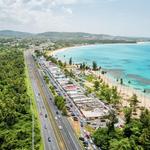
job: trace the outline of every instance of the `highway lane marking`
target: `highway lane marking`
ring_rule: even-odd
[[[66,144],[63,143],[65,143],[61,134],[59,131],[59,128],[58,128],[52,115],[52,113],[47,104],[48,104],[47,99],[46,101],[46,96],[44,94],[43,90],[41,86],[41,83],[40,83],[38,75],[36,74],[37,72],[35,69],[35,62],[33,62],[34,64],[34,76],[36,77],[37,83],[39,87],[40,92],[43,98],[47,111],[49,115],[48,116],[52,124],[55,134],[55,135],[57,139],[57,141],[59,141],[59,143],[61,150],[66,150],[67,148]],[[31,57],[32,61],[33,61],[33,60]],[[57,129],[58,132],[56,132]],[[58,135],[59,133],[59,136]],[[59,137],[59,140],[58,139]]]

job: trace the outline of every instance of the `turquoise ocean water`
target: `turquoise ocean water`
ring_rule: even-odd
[[[99,45],[71,48],[65,51],[60,51],[56,53],[55,52],[55,56],[64,61],[68,62],[70,57],[72,57],[73,63],[80,63],[84,62],[92,66],[92,62],[96,60],[97,64],[103,68],[108,70],[108,76],[115,80],[118,78],[123,78],[124,82],[125,83],[129,86],[131,86],[135,88],[143,91],[145,88],[148,93],[150,93],[150,43],[146,43],[142,44],[103,44]],[[130,85],[127,81],[131,81]]]

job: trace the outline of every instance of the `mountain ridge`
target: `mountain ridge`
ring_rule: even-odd
[[[70,39],[70,40],[74,39],[78,39],[93,40],[128,40],[126,41],[135,40],[143,41],[146,40],[150,40],[150,37],[133,37],[121,36],[117,36],[106,34],[96,34],[81,32],[61,32],[51,31],[39,33],[32,33],[19,31],[7,30],[0,30],[0,37],[11,37],[22,38],[35,37],[39,37],[53,39],[59,40],[64,39]]]

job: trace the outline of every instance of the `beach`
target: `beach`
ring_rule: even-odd
[[[93,74],[96,76],[101,78],[104,82],[110,86],[110,87],[115,86],[117,87],[118,93],[120,93],[120,94],[122,98],[122,105],[125,106],[129,106],[129,101],[128,101],[130,97],[134,94],[136,94],[138,98],[139,103],[138,104],[139,107],[144,107],[148,109],[150,109],[150,97],[144,93],[135,89],[131,87],[125,86],[127,85],[122,85],[114,81],[105,75],[102,74],[98,72],[94,72],[93,70]]]
[[[125,106],[129,106],[129,102],[128,99],[134,94],[136,94],[138,98],[139,103],[138,104],[139,107],[144,107],[148,109],[150,109],[150,97],[146,94],[139,90],[135,89],[132,87],[130,87],[126,85],[122,85],[118,83],[119,82],[113,80],[110,78],[105,74],[104,75],[99,72],[101,71],[92,71],[92,73],[98,77],[100,77],[104,82],[110,86],[110,87],[115,86],[117,87],[118,93],[120,93],[120,94],[122,98],[122,105]],[[87,46],[88,45],[83,45],[81,46],[67,47],[59,49],[56,50],[49,53],[49,55],[53,55],[53,56],[57,54],[58,53],[64,52],[70,49],[74,49]],[[90,46],[92,46],[91,44]]]
[[[66,47],[54,50],[48,51],[47,55],[49,56],[53,56],[57,54],[59,51],[59,53],[62,52],[66,51],[70,49],[81,48],[88,46],[91,46],[89,47],[97,45],[95,44],[91,44],[89,45],[80,45],[68,47]]]

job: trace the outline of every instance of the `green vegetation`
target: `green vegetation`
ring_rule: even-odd
[[[91,75],[88,75],[84,78],[88,81],[91,82],[96,79],[93,75],[89,74]]]
[[[55,96],[54,102],[55,100],[55,105],[57,106],[59,110],[61,110],[63,115],[67,115],[67,112],[65,104],[65,99],[61,96]]]
[[[31,111],[34,116],[34,128],[38,128],[38,130],[35,131],[39,131],[35,133],[34,131],[35,136],[34,134],[35,137],[39,137],[40,133],[39,128],[40,130],[41,128],[41,126],[39,118],[36,104],[34,94],[32,87],[31,82],[28,71],[27,65],[25,62],[25,70],[26,78],[27,92],[29,96],[31,101],[30,104],[31,102],[30,108],[31,106]],[[36,146],[37,144],[39,148],[41,150],[45,149],[44,148],[44,144],[42,139],[41,137],[41,141],[37,142]]]
[[[109,103],[110,104],[114,104],[115,105],[119,104],[121,96],[120,98],[120,96],[117,91],[117,88],[116,87],[112,87],[112,88],[105,84],[106,83],[100,82],[100,83],[99,87],[100,85],[99,91],[97,88],[96,92],[97,96],[102,100]]]
[[[97,63],[94,61],[93,60],[92,67],[95,72],[97,69]]]
[[[65,76],[69,76],[70,77],[75,78],[75,76],[73,72],[71,71],[73,70],[68,71],[68,69],[64,69],[64,72]]]
[[[70,58],[69,61],[69,65],[72,65],[72,58]]]
[[[3,49],[1,47],[0,56],[0,109],[0,149],[3,150],[22,149],[27,150],[31,149],[32,143],[32,114],[30,104],[30,98],[28,94],[26,82],[25,67],[24,61],[23,52],[19,50],[9,49],[11,50]],[[35,135],[34,142],[35,140],[35,145],[34,149],[35,149],[39,150],[40,146],[40,131],[35,121]]]
[[[123,79],[121,77],[120,82],[120,84],[123,85]]]
[[[94,141],[97,146],[101,147],[102,150],[142,150],[146,150],[150,149],[150,112],[146,109],[144,109],[141,113],[140,118],[138,119],[132,117],[132,108],[126,108],[125,111],[125,126],[122,128],[114,128],[115,121],[115,117],[111,117],[112,119],[108,118],[111,120],[113,120],[108,123],[106,128],[100,128],[95,131],[93,135]],[[114,116],[116,115],[111,115]]]
[[[94,83],[95,92],[96,91],[98,91],[100,86],[100,82],[96,80]]]
[[[49,79],[47,75],[43,75],[45,76],[43,77],[47,85],[48,83],[49,85]]]
[[[36,57],[39,57],[43,55],[43,53],[38,50],[35,50]]]
[[[134,108],[133,109],[133,111],[136,111],[136,109],[138,102],[139,102],[136,94],[132,94],[134,95],[130,98],[130,107]]]
[[[53,84],[52,86],[49,82],[50,86],[49,84],[49,88],[54,96],[56,95],[55,88],[53,86]]]
[[[146,150],[150,149],[150,113],[148,110],[143,110],[139,119],[131,119],[129,116],[131,115],[126,115],[126,123],[124,128],[122,129],[116,129],[112,132],[108,132],[108,128],[100,129],[99,129],[93,134],[94,140],[97,145],[101,146],[102,150],[110,149],[111,150],[117,150],[118,148],[121,150]],[[130,114],[132,113],[127,113]]]

